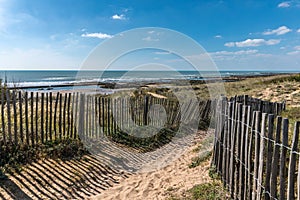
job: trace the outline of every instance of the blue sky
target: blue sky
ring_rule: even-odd
[[[300,70],[300,1],[296,0],[286,1],[216,1],[173,1],[137,1],[63,0],[0,0],[0,69],[6,70],[11,69],[79,69],[82,62],[98,44],[118,33],[134,28],[147,27],[161,27],[176,30],[192,38],[205,48],[220,70]],[[126,59],[126,65],[130,64],[130,59]],[[155,58],[165,56],[161,54],[154,57]],[[164,59],[172,59],[169,55]]]

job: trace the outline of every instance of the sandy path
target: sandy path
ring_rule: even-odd
[[[91,198],[92,199],[106,200],[109,199],[133,199],[137,200],[142,199],[165,199],[171,195],[169,194],[180,194],[196,185],[201,183],[208,182],[211,180],[208,174],[209,165],[209,161],[204,162],[199,166],[195,168],[189,168],[189,164],[191,164],[193,158],[199,155],[199,152],[192,151],[200,144],[198,144],[201,139],[197,135],[192,146],[188,148],[187,152],[180,157],[169,165],[161,169],[155,171],[142,173],[137,173],[133,174],[127,178],[121,179],[119,184],[115,184],[110,188],[106,190],[102,193]]]
[[[182,143],[175,144],[170,146],[167,145],[159,149],[159,151],[144,155],[127,153],[124,157],[127,165],[117,166],[121,162],[112,162],[117,156],[110,154],[117,149],[103,149],[103,153],[107,152],[111,156],[107,157],[96,155],[87,155],[79,160],[58,160],[46,159],[37,161],[22,167],[20,172],[11,173],[8,178],[0,181],[0,199],[90,199],[165,199],[172,194],[180,194],[190,188],[197,184],[210,181],[208,174],[209,165],[209,161],[205,162],[201,165],[195,168],[191,168],[187,167],[192,163],[192,159],[201,153],[193,151],[203,139],[205,133],[201,132],[190,137],[183,144],[187,142],[192,145],[188,147],[185,153],[181,154],[180,148]],[[124,166],[134,170],[131,174],[120,169]],[[168,160],[173,162],[161,169],[160,166],[164,166]],[[181,155],[176,159],[176,154]],[[164,155],[162,160],[159,155]]]

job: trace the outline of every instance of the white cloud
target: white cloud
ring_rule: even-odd
[[[111,17],[111,18],[115,20],[125,20],[126,19],[124,14],[119,15],[117,14],[116,14]]]
[[[159,41],[159,39],[150,37],[149,35],[148,37],[144,38],[142,38],[142,40],[150,42],[155,41]]]
[[[300,28],[296,31],[299,33],[300,33]]]
[[[268,30],[264,32],[263,31],[263,35],[270,35],[274,34],[279,35],[283,35],[287,33],[292,31],[292,30],[285,26],[282,26],[278,28],[273,30]]]
[[[292,51],[285,53],[290,56],[292,55],[296,55],[300,54],[300,46],[296,46],[294,47],[295,51]]]
[[[103,33],[99,32],[101,33],[86,33],[81,35],[81,37],[95,38],[104,39],[112,38],[114,36],[107,34]]]
[[[289,0],[291,1],[286,1],[279,3],[277,7],[282,8],[294,7],[299,8],[300,6],[300,1],[298,0]]]
[[[296,55],[300,54],[300,51],[290,51],[292,52],[288,52],[287,55]]]
[[[235,43],[233,42],[228,42],[223,45],[229,47],[234,47],[235,45]]]
[[[295,46],[294,49],[298,51],[300,51],[300,46]]]
[[[223,37],[220,35],[217,35],[213,37],[220,39]]]
[[[235,47],[233,46],[240,47],[252,47],[266,45],[275,45],[279,43],[280,43],[281,40],[277,39],[263,40],[265,39],[246,39],[246,40],[239,42],[229,42],[224,44],[224,46],[231,47]]]
[[[244,55],[255,54],[259,51],[257,50],[242,50],[238,51],[221,51],[210,53],[210,55],[215,56],[223,55],[227,56],[236,55]]]
[[[279,8],[286,8],[291,6],[290,3],[291,2],[286,1],[284,2],[283,2],[279,4],[278,5]]]

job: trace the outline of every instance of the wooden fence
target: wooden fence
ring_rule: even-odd
[[[215,136],[214,149],[212,163],[221,177],[224,184],[231,194],[231,198],[238,199],[300,199],[300,163],[298,147],[299,133],[299,122],[295,122],[294,131],[290,131],[289,123],[289,119],[280,117],[279,114],[285,107],[285,103],[278,103],[262,102],[256,99],[252,99],[249,103],[249,98],[246,96],[241,99],[235,98],[228,100],[224,98],[218,102],[216,116],[218,125],[215,131]],[[289,139],[290,135],[293,138]]]
[[[201,113],[200,118],[207,118],[210,114],[212,102],[208,101],[197,102],[189,101],[185,104],[186,108],[180,110],[180,103],[175,100],[154,97],[150,95],[140,95],[136,97],[123,97],[113,98],[109,96],[99,96],[76,93],[65,93],[17,92],[12,92],[8,91],[1,93],[0,138],[0,145],[12,144],[17,146],[24,145],[34,146],[38,144],[65,138],[78,138],[82,139],[93,138],[97,138],[102,134],[111,135],[119,133],[122,130],[129,130],[134,126],[147,126],[173,128],[179,125],[186,118],[191,118],[196,114]],[[150,108],[155,105],[162,106],[163,109],[154,109],[150,112]],[[165,121],[161,120],[165,111]]]

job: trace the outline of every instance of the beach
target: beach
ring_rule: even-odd
[[[104,149],[103,154],[95,155],[91,155],[84,153],[76,158],[61,159],[58,157],[49,158],[45,152],[36,159],[9,171],[4,179],[0,180],[1,184],[0,191],[0,196],[5,199],[16,198],[21,196],[28,199],[38,199],[38,197],[45,199],[51,198],[66,199],[78,198],[93,199],[127,199],[131,198],[138,199],[160,199],[181,198],[190,196],[193,186],[214,184],[216,188],[222,187],[221,181],[209,176],[214,130],[209,128],[207,131],[199,131],[193,137],[188,140],[189,144],[185,152],[180,156],[165,166],[161,167],[167,160],[156,163],[157,170],[144,170],[136,172],[127,171],[117,166],[114,159],[119,158],[114,155],[109,156],[109,152]],[[265,100],[287,103],[287,112],[283,114],[288,116],[291,109],[299,107],[300,97],[298,74],[275,74],[277,75],[249,76],[241,76],[232,81],[223,81],[227,97],[232,97],[238,95],[247,95]],[[183,89],[188,86],[177,84],[176,86],[176,81],[170,82],[139,82],[137,85],[142,93],[147,92],[147,94],[156,99],[166,99],[175,88]],[[54,97],[56,93],[67,94],[73,91],[78,92],[96,95],[105,95],[122,93],[133,90],[136,82],[134,82],[129,85],[117,89],[107,88],[111,93],[98,91],[90,88],[72,90],[64,89],[45,92],[53,92]],[[155,151],[154,154],[148,157],[132,153],[127,153],[127,165],[132,167],[136,162],[145,163],[152,161],[156,161]],[[194,81],[190,85],[197,96],[203,99],[210,98],[206,85],[202,80]],[[224,190],[218,191],[214,190],[216,194],[223,197],[229,196]],[[164,145],[159,147],[167,156],[170,149],[164,152]],[[206,157],[200,162],[196,162],[195,159],[201,157]],[[217,84],[214,80],[207,84]],[[44,91],[39,90],[35,90],[40,94]],[[173,88],[171,90],[165,89],[169,87]],[[53,171],[56,167],[59,171]]]

